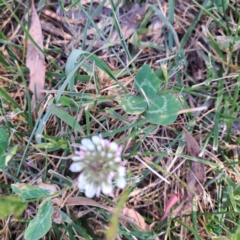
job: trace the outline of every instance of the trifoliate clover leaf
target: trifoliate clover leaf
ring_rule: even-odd
[[[167,94],[163,95],[154,97],[156,98],[149,99],[149,106],[146,112],[145,111],[145,116],[148,121],[155,124],[168,125],[174,122],[176,119],[178,115],[178,111],[180,110],[180,104],[177,98],[174,96],[170,94]]]
[[[118,101],[122,106],[126,113],[131,114],[138,114],[142,113],[146,110],[147,106],[147,103],[145,99],[141,97],[136,96],[129,94],[127,94],[123,96],[124,97],[118,100]]]
[[[145,99],[154,97],[156,95],[160,88],[160,81],[156,75],[154,74],[152,69],[147,65],[143,65],[137,73],[135,77],[135,81],[134,85],[137,90]]]

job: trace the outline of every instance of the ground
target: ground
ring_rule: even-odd
[[[0,103],[1,114],[0,143],[1,229],[2,239],[181,239],[240,239],[239,218],[239,188],[240,122],[239,118],[240,46],[240,5],[238,1],[220,0],[111,1],[53,1],[12,1],[0,0],[0,72],[1,76]],[[91,163],[75,173],[70,170],[73,156],[81,154],[75,152],[83,139],[92,139],[92,135],[118,143],[118,149],[122,148],[120,163],[110,166],[124,166],[126,183],[123,188],[114,187],[110,194],[96,194],[92,199],[76,184],[79,174],[86,174],[90,165],[93,170],[91,180],[96,184],[109,177],[110,165],[100,163],[104,156],[92,154]],[[107,145],[105,154],[112,153]],[[104,179],[97,176],[102,170]]]

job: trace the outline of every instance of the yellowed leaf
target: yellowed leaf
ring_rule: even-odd
[[[61,211],[60,213],[60,208],[56,206],[54,207],[53,208],[52,221],[58,224],[60,224],[64,221],[62,221]]]
[[[37,183],[38,183],[39,187],[45,190],[47,190],[51,192],[51,194],[53,194],[57,192],[58,191],[57,189],[57,185],[53,184],[49,184],[43,183],[41,179],[39,179]]]
[[[128,218],[132,219],[134,221],[135,225],[139,226],[141,228],[146,231],[150,230],[150,226],[147,224],[145,222],[143,218],[138,212],[133,209],[130,209],[125,207],[125,209],[124,207],[121,213],[123,213],[121,214]]]
[[[150,229],[150,228],[144,221],[144,220],[141,215],[134,210],[132,209],[127,208],[123,208],[120,215],[119,216],[120,219],[125,221],[130,222],[141,228],[146,231]],[[106,210],[112,213],[115,213],[116,209],[99,203],[94,200],[88,198],[82,197],[72,197],[66,200],[64,204],[66,206],[73,206],[82,205],[98,207]]]
[[[185,213],[192,209],[192,203],[193,199],[196,194],[201,194],[203,190],[203,186],[206,178],[205,168],[203,163],[196,161],[192,161],[190,170],[189,171],[187,175],[187,186],[188,186],[185,190],[185,191],[182,202],[174,211],[173,213],[173,217],[175,217]],[[185,137],[186,141],[187,151],[189,155],[197,158],[201,150],[198,144],[194,138],[191,135],[184,127],[180,125],[183,130]]]
[[[45,63],[45,59],[44,55],[34,44],[30,39],[28,39],[27,44],[26,65],[29,69],[30,73],[30,77],[29,90],[33,93],[32,104],[33,108],[34,106],[35,100],[40,101],[42,100],[43,96],[43,92],[45,81],[45,69],[46,71]],[[34,1],[32,0],[31,13],[31,24],[30,28],[29,33],[34,40],[41,49],[43,49],[43,42],[42,31],[40,21],[34,5]]]
[[[192,199],[194,195],[194,192],[198,194],[199,194],[203,191],[203,187],[205,180],[206,176],[205,171],[205,167],[203,163],[196,161],[192,161],[191,165],[191,169],[189,172],[187,176],[187,181],[188,187],[193,191],[191,192],[190,190],[188,194],[190,199]],[[185,136],[188,154],[194,157],[198,157],[198,154],[199,156],[201,150],[198,144],[188,131],[182,126],[183,131]]]
[[[54,205],[58,205],[56,206],[62,207],[63,200],[60,198],[56,198],[58,197],[52,199],[53,206]]]

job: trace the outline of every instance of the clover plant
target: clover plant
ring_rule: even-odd
[[[143,65],[137,73],[135,77],[135,81],[134,85],[137,91],[140,93],[141,97],[129,94],[124,95],[119,98],[118,101],[122,106],[127,113],[132,114],[139,114],[144,113],[145,118],[151,123],[155,124],[164,125],[168,125],[172,123],[176,120],[178,113],[180,109],[180,103],[174,95],[170,94],[161,94],[160,89],[161,84],[160,80],[154,73],[151,68],[147,65]]]

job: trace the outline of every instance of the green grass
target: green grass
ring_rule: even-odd
[[[68,5],[68,9],[78,6],[86,15],[86,21],[80,32],[75,31],[72,41],[68,42],[44,31],[44,54],[47,66],[45,90],[45,98],[37,105],[35,115],[31,113],[31,98],[28,88],[28,70],[25,65],[26,49],[26,38],[32,39],[28,32],[28,22],[22,18],[29,10],[29,6],[23,4],[19,1],[11,2],[3,0],[0,4],[0,76],[1,80],[0,97],[1,128],[0,135],[0,170],[1,206],[8,208],[2,216],[0,224],[1,233],[5,239],[22,239],[31,220],[40,219],[37,214],[42,213],[50,222],[50,228],[46,232],[46,239],[106,239],[105,234],[112,235],[114,239],[216,239],[238,239],[239,233],[239,157],[240,153],[239,144],[239,107],[240,57],[239,38],[240,10],[235,1],[226,1],[228,5],[221,5],[221,1],[212,1],[206,0],[201,4],[196,1],[184,1],[170,0],[161,5],[157,2],[149,5],[140,25],[129,39],[124,39],[121,27],[121,18],[118,7],[114,5],[114,1],[108,1],[114,13],[96,22],[89,9],[95,6],[92,2],[86,7],[73,0]],[[82,138],[99,135],[123,145],[123,157],[127,162],[127,187],[122,191],[114,188],[114,197],[103,195],[93,201],[84,198],[84,204],[76,203],[75,206],[65,204],[70,197],[86,197],[73,185],[78,175],[68,170],[74,154],[73,142],[79,143]],[[179,113],[176,121],[166,125],[155,124],[145,115],[153,96],[144,95],[137,73],[146,64],[150,66],[159,81],[157,96],[171,95],[177,99],[185,113]],[[203,193],[195,197],[190,211],[174,218],[171,212],[168,219],[160,222],[168,199],[175,193],[183,193],[187,186],[186,176],[192,161],[204,162],[207,176]],[[135,95],[147,102],[146,108],[137,114],[127,110],[119,100],[124,94]],[[197,141],[202,151],[200,157],[188,156],[185,149],[186,142],[178,123],[184,125]],[[123,207],[136,210],[150,227],[146,230],[139,228],[131,215],[121,216],[120,212]],[[6,198],[23,194],[14,192],[12,184],[23,184],[32,198],[23,200],[21,196],[12,199],[12,209],[6,202]],[[42,186],[40,179],[48,187],[56,187],[53,192],[44,192],[37,186]],[[202,58],[195,59],[195,65],[190,67],[192,54],[197,49]],[[195,79],[192,69],[197,69],[203,77],[201,81]],[[108,42],[115,30],[120,41]],[[193,111],[192,108],[207,106],[206,111]],[[97,6],[97,12],[101,12],[107,0]],[[100,38],[103,43],[99,49],[93,46]],[[223,48],[226,39],[231,39],[227,49]],[[52,1],[56,6],[63,5],[63,1]],[[35,230],[45,232],[40,223]],[[198,61],[202,61],[204,68],[199,70]],[[112,215],[111,208],[116,208],[118,212]],[[160,28],[151,31],[154,23]],[[48,21],[54,24],[55,20],[49,17]],[[43,1],[39,1],[38,7],[42,7]],[[46,2],[44,6],[50,8],[50,3]],[[48,200],[56,201],[52,206]],[[126,2],[127,9],[132,3]],[[224,37],[219,43],[218,36]],[[55,215],[51,221],[52,210]],[[19,32],[14,32],[18,25]],[[166,69],[163,74],[163,63]],[[12,216],[11,212],[19,212]],[[89,35],[89,29],[94,33]]]

